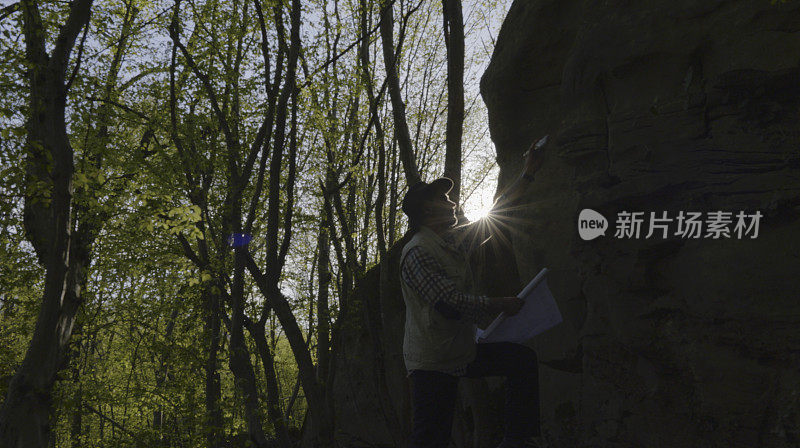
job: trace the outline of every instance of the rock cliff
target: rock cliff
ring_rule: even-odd
[[[480,84],[501,169],[501,183],[518,174],[519,159],[531,140],[548,133],[553,140],[546,163],[528,193],[528,203],[521,216],[524,228],[514,237],[515,257],[523,279],[545,266],[551,269],[550,284],[564,316],[564,324],[532,341],[542,361],[543,427],[556,446],[665,447],[800,447],[800,145],[800,3],[757,1],[625,1],[519,0],[514,3],[502,27],[491,63]],[[659,233],[645,239],[650,211],[676,218],[680,211],[722,211],[737,212],[762,213],[758,238],[722,238],[674,236],[675,222],[667,239]],[[612,225],[606,235],[587,242],[578,236],[578,213],[587,207],[602,213]],[[615,238],[614,222],[623,211],[644,211],[645,223],[639,238]]]
[[[501,172],[501,186],[519,174],[521,155],[533,139],[551,134],[548,158],[526,195],[510,258],[498,253],[487,261],[486,291],[508,293],[545,266],[551,269],[549,283],[561,309],[565,322],[530,342],[541,358],[542,428],[551,447],[800,447],[800,172],[800,1],[632,1],[516,0],[502,26],[493,58],[481,84]],[[397,278],[399,249],[397,245],[383,266],[368,273],[345,312],[347,324],[337,330],[333,399],[338,441],[345,446],[401,446],[409,429],[410,412],[401,351],[404,311]],[[673,219],[681,212],[761,212],[758,238],[681,238],[672,222],[667,238],[657,233],[647,239],[647,219],[638,238],[617,238],[614,233],[619,212],[667,212]],[[500,381],[463,381],[454,438],[456,446],[493,446],[499,434]],[[611,223],[606,235],[587,242],[578,236],[578,213],[587,207],[602,213]]]

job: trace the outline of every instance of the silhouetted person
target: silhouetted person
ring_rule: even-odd
[[[413,237],[404,247],[401,260],[401,286],[406,308],[404,343],[404,358],[410,381],[413,407],[413,425],[409,447],[446,448],[449,444],[459,377],[507,376],[507,396],[505,406],[506,432],[500,447],[524,447],[530,438],[540,434],[539,416],[538,363],[535,351],[523,345],[508,342],[475,344],[475,324],[490,314],[504,312],[509,315],[517,314],[524,302],[516,297],[490,297],[472,294],[474,278],[467,260],[469,238],[458,238],[454,229],[456,222],[456,205],[447,196],[454,183],[449,178],[439,178],[430,183],[420,182],[410,187],[401,206],[408,217]],[[543,162],[543,150],[532,147],[528,154],[522,176],[495,202],[494,211],[515,202]]]

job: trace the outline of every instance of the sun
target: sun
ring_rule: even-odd
[[[495,155],[490,142],[480,148],[484,154],[467,159],[464,168],[466,182],[462,182],[462,188],[460,197],[462,209],[466,218],[471,222],[475,222],[490,216],[495,200],[499,169],[494,159]]]
[[[464,214],[471,222],[475,222],[488,216],[491,212],[492,204],[488,203],[489,204],[482,204],[468,208],[465,207]]]
[[[475,222],[489,216],[494,204],[494,196],[495,184],[489,180],[480,184],[466,195],[466,197],[461,205],[464,211],[464,215],[468,218],[470,222]]]

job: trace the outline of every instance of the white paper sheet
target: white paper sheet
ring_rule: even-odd
[[[507,316],[502,312],[485,330],[477,329],[476,338],[477,343],[492,342],[511,342],[522,343],[562,322],[562,316],[547,284],[546,275],[549,269],[545,268],[539,272],[517,296],[525,301],[520,311],[513,316]]]

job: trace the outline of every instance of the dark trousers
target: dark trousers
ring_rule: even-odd
[[[477,344],[475,360],[467,366],[466,377],[507,376],[504,418],[507,426],[505,436],[523,438],[540,435],[539,416],[538,360],[535,352],[528,347],[514,343],[503,342]],[[413,427],[408,448],[445,448],[449,445],[457,391],[458,377],[435,371],[413,370],[410,377],[413,411]]]

